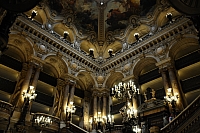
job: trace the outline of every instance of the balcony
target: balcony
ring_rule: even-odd
[[[32,120],[33,126],[37,128],[35,129],[42,130],[52,132],[58,131],[59,129],[59,118],[48,114],[42,113],[33,113],[32,116],[33,114]]]
[[[4,101],[0,100],[0,118],[2,119],[9,120],[10,117],[12,112],[13,108],[12,104],[8,103]]]

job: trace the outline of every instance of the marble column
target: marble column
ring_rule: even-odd
[[[42,66],[38,66],[37,64],[36,68],[32,81],[33,82],[29,85],[32,85],[34,88],[35,91],[37,86],[39,76]],[[30,121],[31,117],[30,112],[32,106],[32,102],[30,101],[27,115],[26,120],[29,121]],[[37,93],[36,92],[36,94],[37,94]]]
[[[102,113],[102,117],[106,117],[107,115],[106,113],[107,109],[106,111],[107,107],[107,94],[105,93],[103,93],[103,106]]]
[[[70,102],[74,102],[74,96],[75,88],[75,84],[74,82],[70,91],[70,95],[68,104],[69,106]]]
[[[32,84],[30,85],[34,86],[35,90],[36,89],[38,81],[38,80],[42,66],[37,66],[36,69],[32,82]]]
[[[97,94],[95,91],[93,94],[93,129],[97,129],[96,128],[95,122],[97,121]]]
[[[132,96],[132,105],[134,109],[135,110],[137,110],[138,106],[137,99],[137,95],[138,94]],[[137,112],[138,111],[134,111],[134,116],[137,117]]]
[[[62,113],[63,111],[62,115],[63,114],[61,117],[61,120],[65,120],[66,118],[66,110],[69,96],[69,82],[68,84],[67,82],[65,87],[63,97],[64,95],[63,101]]]
[[[166,68],[162,68],[161,67],[160,72],[162,76],[162,80],[165,92],[166,95],[168,92],[168,90],[166,89],[170,88],[170,83],[169,85],[170,82],[168,76],[167,77],[168,72]]]
[[[69,96],[69,83],[65,81],[66,83],[63,94],[63,100],[62,107],[61,111],[62,111],[60,120],[60,122],[61,120],[60,125],[61,130],[63,127],[66,127],[66,119],[67,121],[66,116],[67,118],[66,114],[66,110]]]
[[[85,129],[89,131],[90,127],[89,118],[89,97],[86,97],[82,100],[84,100],[83,103],[83,129]]]
[[[23,66],[23,67],[22,71],[20,75],[20,79],[19,79],[14,92],[11,98],[11,99],[10,103],[15,106],[16,106],[15,110],[20,111],[21,111],[21,110],[23,106],[24,99],[22,95],[24,91],[25,92],[27,91],[29,87],[30,81],[32,75],[33,67],[33,63],[31,62],[28,64],[24,63]]]
[[[50,111],[50,114],[57,117],[60,117],[62,108],[63,99],[63,95],[64,91],[63,91],[65,87],[65,81],[62,79],[57,79],[57,86],[54,91],[54,100],[53,107]]]
[[[176,102],[177,106],[177,108],[180,110],[178,111],[182,111],[186,106],[187,108],[187,102],[185,96],[185,95],[182,90],[180,84],[179,86],[179,82],[175,73],[174,67],[169,67],[168,69],[169,73],[169,77],[171,84],[171,85],[173,92],[174,95],[178,95],[178,101]]]

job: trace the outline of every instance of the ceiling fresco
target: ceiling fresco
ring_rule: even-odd
[[[130,24],[129,19],[132,15],[143,16],[145,16],[149,11],[153,9],[154,5],[156,4],[156,0],[109,0],[105,2],[106,6],[105,11],[104,9],[105,28],[106,32],[111,31],[115,32],[121,30],[125,30],[128,25]],[[99,2],[101,1],[87,0],[50,0],[49,3],[50,8],[54,10],[60,15],[64,16],[73,15],[74,17],[74,22],[73,22],[79,31],[80,31],[84,34],[86,34],[92,31],[98,33],[98,18]]]

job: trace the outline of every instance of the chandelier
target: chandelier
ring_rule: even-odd
[[[136,86],[132,80],[131,79],[128,83],[124,83],[120,82],[117,86],[116,84],[112,89],[111,87],[111,96],[112,96],[118,99],[123,99],[125,97],[129,99],[130,99],[134,96],[132,95],[139,94],[140,94],[138,87],[137,89]]]

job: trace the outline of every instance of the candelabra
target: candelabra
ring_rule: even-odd
[[[50,126],[52,124],[52,120],[49,116],[45,116],[41,115],[42,116],[37,116],[35,120],[35,123],[42,127]]]
[[[27,91],[22,93],[22,95],[24,98],[24,103],[20,117],[20,118],[17,124],[17,130],[19,131],[23,131],[25,127],[24,128],[25,124],[25,121],[26,115],[28,111],[29,107],[29,103],[36,98],[37,94],[35,93],[34,86],[30,86],[28,90]]]
[[[114,128],[114,116],[109,114],[107,117],[107,120],[105,124],[106,124],[106,130],[107,128],[110,132],[111,133],[111,129]]]
[[[135,133],[135,128],[136,126],[139,133],[138,119],[137,114],[137,110],[133,108],[133,105],[132,107],[130,102],[126,102],[128,103],[123,107],[119,110],[121,111],[119,111],[123,118],[123,121],[122,122],[124,126],[123,131],[127,133],[130,133],[128,132],[132,133],[134,131]]]
[[[176,109],[175,111],[176,103],[178,99],[179,98],[177,93],[173,95],[172,90],[172,88],[168,88],[167,91],[167,96],[164,96],[164,98],[167,102],[171,104],[172,108],[173,114],[176,115]]]
[[[52,118],[46,115],[40,115],[42,114],[38,115],[35,119],[35,123],[42,127],[42,130],[39,132],[42,133],[44,127],[50,126],[52,123]]]
[[[130,80],[128,83],[123,83],[121,82],[113,88],[111,88],[111,96],[112,96],[118,99],[123,99],[125,97],[129,99],[130,99],[134,96],[132,95],[139,94],[140,94],[138,87],[137,89],[136,86],[133,81]]]
[[[135,126],[133,126],[133,132],[138,133],[142,132],[141,131],[141,128],[137,125]]]
[[[37,95],[35,92],[34,87],[35,86],[30,86],[28,91],[27,92],[23,92],[23,94],[22,94],[24,98],[29,100],[30,101],[35,99]]]
[[[67,117],[68,119],[66,120],[71,121],[72,119],[71,120],[72,117],[72,113],[75,113],[76,109],[74,105],[73,106],[73,102],[69,102],[71,103],[67,106],[66,111],[68,113]]]

